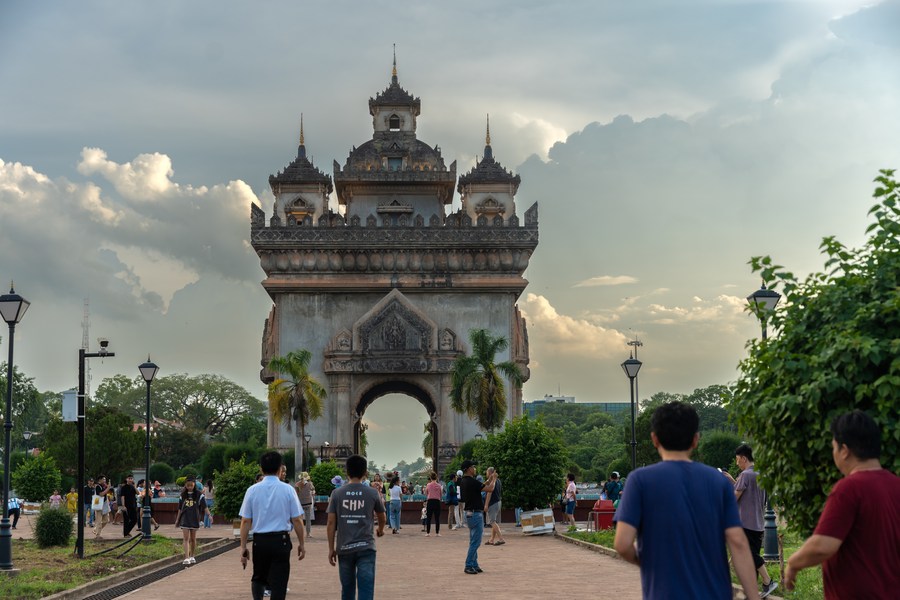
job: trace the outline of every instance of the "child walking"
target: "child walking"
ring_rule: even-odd
[[[184,555],[183,565],[195,564],[196,534],[207,511],[205,497],[196,487],[195,476],[189,476],[185,482],[185,486],[181,493],[179,501],[179,507],[175,523],[176,527],[181,527],[183,535]]]

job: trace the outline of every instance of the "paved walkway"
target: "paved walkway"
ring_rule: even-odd
[[[424,537],[417,525],[406,525],[400,535],[388,534],[377,540],[376,598],[409,599],[437,594],[443,597],[463,597],[447,594],[447,590],[469,588],[490,591],[492,598],[514,598],[518,599],[562,597],[576,599],[596,598],[600,588],[604,596],[623,600],[640,599],[639,569],[620,560],[587,550],[546,535],[527,537],[511,526],[504,527],[505,545],[497,547],[482,546],[479,552],[479,561],[485,573],[473,576],[462,573],[468,541],[468,530],[442,531],[442,537]],[[149,593],[158,598],[177,597],[188,591],[192,598],[249,598],[251,567],[244,571],[240,568],[239,551],[235,549],[186,569],[126,596],[139,597]],[[302,562],[293,561],[288,598],[338,598],[340,593],[337,569],[328,565],[325,527],[313,528],[313,537],[307,541],[307,555]],[[224,534],[226,527],[214,527],[211,531]]]

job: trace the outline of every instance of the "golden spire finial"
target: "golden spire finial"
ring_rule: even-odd
[[[395,82],[397,78],[396,55],[396,45],[394,42],[393,47],[393,59],[392,78]]]
[[[300,130],[299,145],[303,146],[304,144],[304,139],[303,118],[303,113],[301,113],[300,126]]]
[[[486,145],[490,146],[491,142],[490,137],[489,114],[487,114],[487,115],[486,138]]]

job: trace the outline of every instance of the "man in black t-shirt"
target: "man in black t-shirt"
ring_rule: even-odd
[[[483,571],[478,564],[478,549],[482,541],[484,526],[483,503],[481,495],[482,490],[489,494],[494,489],[494,480],[491,476],[484,484],[474,478],[476,462],[466,459],[462,464],[461,469],[465,475],[459,483],[460,497],[460,502],[464,503],[465,509],[465,517],[469,528],[470,540],[464,571],[467,574],[477,574]]]
[[[125,508],[125,514],[123,526],[124,537],[128,537],[138,521],[137,512],[137,490],[134,484],[134,480],[133,475],[129,475],[126,479],[125,483],[121,485],[119,490],[120,502]]]
[[[86,485],[82,488],[82,508],[84,512],[84,526],[94,527],[94,514],[91,509],[92,497],[96,492],[96,489],[93,478],[89,478]]]

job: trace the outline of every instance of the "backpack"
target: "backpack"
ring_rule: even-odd
[[[444,503],[452,505],[457,504],[458,500],[457,487],[455,482],[452,481],[447,483],[446,492],[444,498]]]

